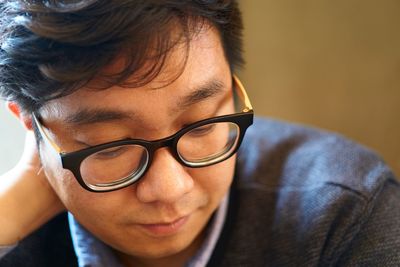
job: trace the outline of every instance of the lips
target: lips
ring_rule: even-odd
[[[169,236],[177,233],[182,229],[189,219],[190,215],[188,215],[179,218],[173,221],[166,223],[146,224],[140,224],[139,226],[143,229],[149,234],[156,237]]]

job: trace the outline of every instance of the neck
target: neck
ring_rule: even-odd
[[[181,267],[185,265],[198,251],[202,244],[204,240],[205,235],[203,231],[188,247],[181,251],[175,254],[163,257],[157,258],[141,258],[135,257],[115,250],[115,252],[118,258],[124,267],[156,267],[160,266],[177,267]]]

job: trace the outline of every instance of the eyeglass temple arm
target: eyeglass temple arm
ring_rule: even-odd
[[[239,79],[236,75],[233,75],[234,82],[235,82],[238,87],[239,91],[238,89],[239,96],[243,101],[245,103],[245,107],[243,110],[243,112],[248,112],[253,110],[253,108],[247,93],[243,85]]]
[[[62,152],[59,146],[55,143],[52,140],[48,135],[43,128],[43,127],[34,113],[32,113],[32,118],[38,129],[43,138],[45,143],[53,148],[57,155],[61,154]]]

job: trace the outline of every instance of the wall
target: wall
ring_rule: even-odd
[[[22,152],[23,146],[24,135],[24,131],[22,125],[6,110],[4,101],[0,101],[0,175],[12,167],[18,160]]]
[[[245,52],[247,63],[245,70],[240,75],[249,92],[257,114],[265,115],[291,121],[309,124],[339,132],[378,151],[398,174],[400,174],[400,66],[400,2],[395,0],[372,1],[368,0],[342,0],[338,1],[308,0],[299,1],[293,0],[265,1],[241,1],[245,24]]]

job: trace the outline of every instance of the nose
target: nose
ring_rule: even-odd
[[[185,169],[171,154],[168,148],[160,148],[155,154],[151,165],[146,174],[138,183],[136,189],[136,195],[139,201],[147,203],[153,202],[174,203],[192,190],[194,186],[194,182],[193,179]]]

